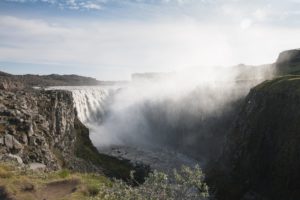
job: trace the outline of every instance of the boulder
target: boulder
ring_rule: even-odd
[[[23,161],[20,156],[11,154],[8,154],[8,158],[9,157],[14,160],[18,162],[19,164],[23,164]]]
[[[46,165],[45,165],[41,163],[30,163],[29,165],[29,169],[34,170],[45,170],[46,169]]]
[[[14,148],[13,147],[13,139],[14,137],[13,136],[9,134],[5,134],[4,138],[5,144],[6,147],[10,149]]]
[[[10,149],[21,150],[23,147],[23,145],[13,136],[9,134],[5,134],[4,139],[6,147]]]
[[[23,149],[23,145],[16,139],[14,137],[13,142],[13,147],[14,149],[19,151],[19,150]]]
[[[21,157],[18,155],[13,154],[9,153],[7,154],[0,155],[0,160],[6,162],[14,162],[20,165],[23,165],[23,161]]]

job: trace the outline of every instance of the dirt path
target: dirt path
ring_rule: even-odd
[[[38,200],[57,200],[68,196],[75,192],[79,183],[79,181],[75,179],[73,180],[69,180],[59,181],[48,183],[45,187],[40,190],[39,189],[36,193],[36,196]]]

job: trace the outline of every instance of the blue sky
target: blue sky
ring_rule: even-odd
[[[18,74],[29,73],[47,74],[51,73],[68,74],[72,73],[91,76],[104,80],[110,80],[129,79],[131,73],[153,71],[176,71],[219,65],[226,66],[240,63],[253,64],[272,63],[280,51],[300,47],[300,0],[156,0],[41,0],[0,0],[0,70]]]

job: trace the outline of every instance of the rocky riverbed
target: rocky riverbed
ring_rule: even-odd
[[[168,174],[172,173],[173,169],[179,169],[182,165],[186,166],[193,167],[197,165],[203,166],[204,162],[200,162],[189,157],[183,154],[170,149],[164,148],[165,149],[159,148],[147,148],[124,146],[120,146],[98,147],[99,152],[107,154],[116,157],[120,159],[125,159],[130,160],[133,164],[140,163],[150,166],[152,170],[156,170],[164,172]]]

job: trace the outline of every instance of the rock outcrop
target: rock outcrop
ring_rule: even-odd
[[[9,92],[1,91],[0,96],[0,150],[2,156],[12,154],[20,157],[23,163],[27,164],[34,163],[40,163],[46,165],[48,169],[56,169],[67,166],[68,167],[72,166],[76,159],[74,152],[76,136],[74,129],[74,124],[76,116],[72,100],[72,93],[64,91],[25,91]]]
[[[288,50],[281,53],[280,54],[275,64],[275,67],[277,71],[278,75],[296,74],[300,74],[300,49],[295,49],[293,50]]]
[[[300,125],[299,121],[300,117],[300,76],[284,76],[271,81],[267,81],[253,88],[247,97],[227,138],[226,146],[220,160],[208,174],[208,179],[216,193],[219,200],[258,200],[262,199],[267,200],[291,200],[300,199],[300,134]]]
[[[89,137],[89,131],[78,119],[71,92],[59,90],[19,90],[12,92],[10,91],[0,90],[0,160],[15,160],[20,164],[24,164],[31,168],[36,168],[36,166],[41,166],[47,170],[54,170],[62,168],[66,168],[83,172],[100,172],[112,177],[125,179],[129,178],[130,170],[135,170],[138,181],[143,181],[144,176],[148,173],[148,169],[141,166],[133,166],[129,161],[123,160],[119,160],[110,156],[99,154],[96,148],[92,144]]]
[[[3,72],[0,71],[0,90],[14,91],[17,90],[24,89],[25,85],[13,76],[13,75]]]

